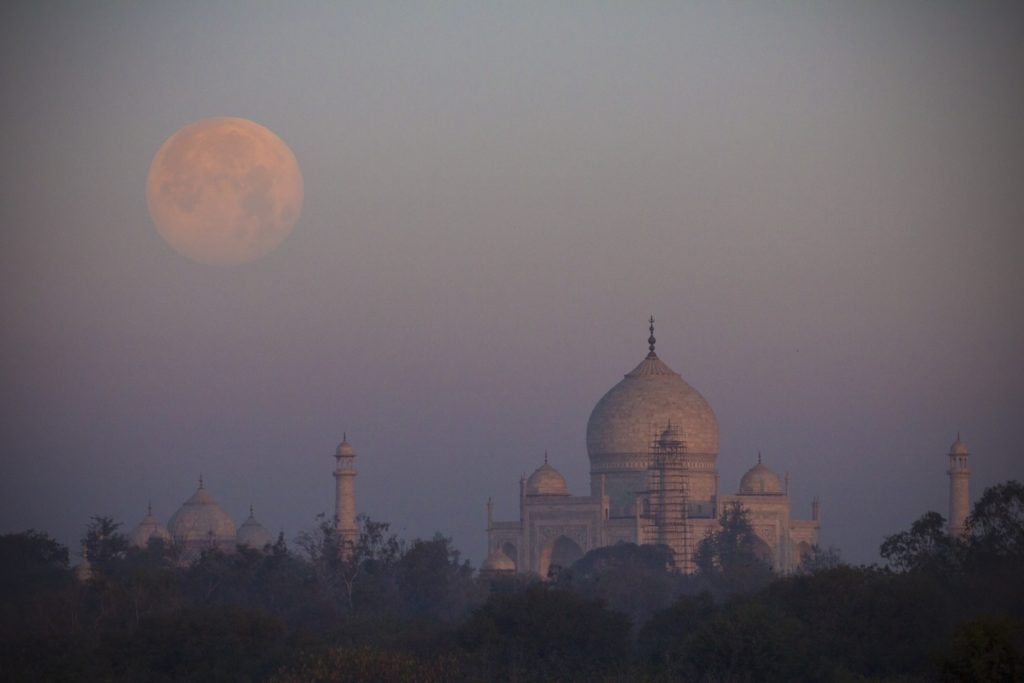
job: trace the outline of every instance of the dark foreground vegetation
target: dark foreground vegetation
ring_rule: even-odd
[[[262,551],[208,552],[188,567],[180,567],[172,550],[156,543],[145,550],[131,549],[116,522],[95,517],[85,535],[94,574],[85,582],[74,580],[67,550],[45,534],[32,531],[0,537],[0,681],[259,681],[290,682],[627,681],[1024,681],[1024,485],[1011,481],[986,491],[972,513],[969,533],[962,542],[948,538],[942,516],[930,512],[881,545],[886,567],[845,566],[834,551],[817,551],[799,574],[775,578],[757,558],[745,511],[729,509],[721,532],[701,543],[694,576],[675,574],[666,548],[623,544],[594,551],[544,581],[514,577],[478,579],[445,537],[402,543],[385,525],[363,518],[359,544],[350,560],[342,561],[328,525],[302,536],[291,549],[282,539]]]

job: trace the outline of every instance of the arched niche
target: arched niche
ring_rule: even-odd
[[[539,568],[540,577],[548,578],[553,568],[566,569],[584,555],[583,551],[577,543],[565,536],[558,536],[547,543],[541,550]]]

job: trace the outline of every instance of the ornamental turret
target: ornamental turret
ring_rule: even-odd
[[[336,494],[334,523],[342,551],[343,556],[349,557],[358,538],[358,529],[356,521],[354,479],[357,473],[354,466],[355,453],[353,448],[347,441],[347,435],[343,435],[343,440],[336,449],[335,456],[337,464],[333,475],[336,480]]]
[[[958,432],[957,437],[950,449],[949,456],[949,467],[947,471],[949,478],[949,501],[948,532],[951,537],[963,537],[967,532],[967,523],[970,505],[969,482],[970,474],[968,461],[970,453],[966,444],[961,440]]]

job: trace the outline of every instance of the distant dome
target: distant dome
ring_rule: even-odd
[[[353,456],[355,455],[353,447],[347,442],[347,437],[343,437],[343,441],[339,444],[336,450],[336,455],[341,456]]]
[[[490,574],[510,574],[515,572],[516,568],[515,562],[505,554],[503,550],[499,547],[494,549],[485,560],[481,567],[480,573],[485,575]]]
[[[135,546],[142,549],[147,549],[150,539],[158,539],[167,544],[172,543],[172,537],[168,530],[152,514],[151,508],[149,508],[146,516],[128,535],[129,541]]]
[[[759,462],[744,474],[741,480],[739,495],[776,495],[784,493],[779,478],[772,470]]]
[[[960,440],[959,432],[956,439],[951,446],[950,451],[950,455],[969,455],[969,450],[967,444]]]
[[[568,494],[566,482],[563,476],[554,468],[546,462],[529,476],[527,481],[526,488],[527,495],[558,495],[563,496]]]
[[[236,537],[236,525],[201,483],[198,489],[178,510],[169,520],[168,529],[175,542],[189,544],[211,543],[226,547],[233,547]]]
[[[236,538],[237,544],[254,549],[262,549],[267,545],[272,544],[274,540],[270,532],[264,527],[254,518],[252,509],[250,506],[250,515],[243,524],[239,527]]]
[[[627,460],[647,457],[653,444],[667,424],[671,423],[689,454],[717,455],[719,447],[719,429],[717,419],[708,402],[677,373],[664,363],[652,350],[643,361],[605,394],[594,407],[587,424],[587,450],[591,460]]]

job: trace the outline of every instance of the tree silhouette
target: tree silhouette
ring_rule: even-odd
[[[736,501],[724,507],[720,520],[720,529],[707,535],[698,545],[694,558],[699,576],[707,582],[713,593],[720,595],[730,595],[740,592],[749,592],[765,586],[772,578],[771,568],[757,555],[756,548],[759,541],[751,526],[749,511]]]

